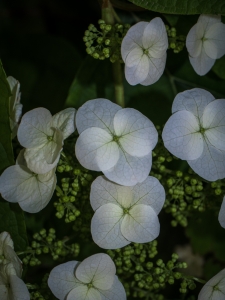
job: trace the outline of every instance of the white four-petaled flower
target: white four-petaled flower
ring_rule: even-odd
[[[68,108],[58,113],[52,117],[51,113],[46,108],[36,108],[26,113],[22,118],[18,131],[18,139],[21,145],[26,148],[24,155],[29,169],[35,173],[40,174],[46,173],[53,169],[58,163],[63,145],[63,141],[71,134],[75,131],[75,108]]]
[[[91,256],[82,261],[81,263],[77,261],[70,261],[55,267],[51,272],[49,276],[48,283],[49,286],[54,295],[60,300],[109,300],[126,300],[126,294],[123,286],[115,274],[116,270],[115,265],[112,260],[107,254],[100,253]]]
[[[166,123],[162,133],[162,136],[165,147],[174,155],[183,160],[186,160],[192,169],[199,175],[205,179],[211,181],[215,181],[219,179],[225,178],[225,99],[216,100],[210,93],[202,89],[196,88],[178,94],[175,98],[172,107],[173,114]]]
[[[139,182],[143,182],[149,174],[152,163],[152,150],[156,145],[158,138],[158,134],[152,122],[146,117],[135,109],[127,108],[123,109],[119,106],[106,99],[96,99],[88,101],[82,106],[79,109],[76,116],[76,123],[77,129],[80,135],[76,143],[75,150],[77,159],[85,168],[96,171],[102,171],[107,178],[121,185],[132,186]]]
[[[99,176],[92,184],[90,197],[91,205],[95,212],[91,222],[91,231],[93,239],[99,246],[105,249],[114,249],[124,247],[132,242],[141,243],[149,242],[155,239],[159,234],[160,226],[159,221],[157,216],[162,208],[165,200],[165,192],[163,187],[156,178],[150,176],[143,182],[132,187],[121,186],[109,181],[102,176]]]
[[[55,173],[55,168],[46,173],[42,174],[37,174],[32,172],[27,166],[27,164],[24,158],[24,150],[22,150],[19,155],[17,159],[17,164],[9,167],[4,171],[0,177],[0,193],[4,199],[10,202],[17,202],[24,211],[31,213],[36,213],[43,209],[49,202],[54,192],[56,184],[57,179]]]
[[[224,269],[218,273],[213,277],[204,285],[199,294],[198,299],[199,300],[224,300],[225,298],[225,269]]]
[[[10,76],[6,78],[8,82],[11,90],[12,95],[9,100],[9,109],[10,125],[12,132],[12,138],[14,138],[16,136],[18,127],[18,123],[21,117],[22,113],[22,109],[23,105],[20,102],[20,95],[21,97],[20,88],[20,83],[14,78]]]
[[[221,17],[214,15],[200,15],[197,23],[192,27],[187,36],[186,42],[186,46],[189,53],[189,58],[192,65],[197,74],[201,75],[205,75],[212,67],[217,59],[221,57],[225,54],[225,24],[221,23]]]
[[[121,53],[123,60],[125,63],[125,76],[129,84],[134,85],[139,84],[139,83],[146,86],[154,83],[160,78],[163,73],[165,67],[167,54],[166,53],[168,46],[168,39],[165,26],[161,19],[162,18],[157,17],[149,22],[140,22],[131,27],[128,31],[122,42],[121,47]]]

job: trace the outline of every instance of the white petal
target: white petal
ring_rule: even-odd
[[[198,19],[198,23],[201,23],[204,28],[204,31],[207,31],[212,25],[217,23],[221,23],[221,17],[217,15],[209,15],[201,14]]]
[[[55,297],[61,300],[65,300],[66,299],[66,295],[73,289],[78,286],[82,284],[82,283],[75,278],[75,269],[79,262],[77,261],[69,261],[69,262],[61,264],[52,269],[49,276],[48,281],[48,285]]]
[[[113,141],[113,136],[103,129],[94,127],[87,129],[81,133],[76,143],[75,148],[76,157],[82,166],[90,170],[98,171],[102,171],[107,170],[113,167],[117,162],[119,158],[119,149],[117,143]]]
[[[213,25],[212,25],[206,33],[205,36],[205,40],[203,45],[206,53],[208,56],[214,59],[217,59],[221,57],[225,54],[225,24],[221,23],[217,23]]]
[[[140,60],[143,55],[143,50],[144,49],[136,47],[138,48],[135,48],[127,55],[126,60],[125,62],[128,67],[132,67],[137,65],[138,64]]]
[[[67,297],[66,300],[102,300],[101,296],[99,291],[93,288],[88,289],[87,285],[83,285],[79,286],[70,291],[70,292]]]
[[[124,237],[128,240],[132,242],[139,243],[146,243],[151,241],[155,239],[159,234],[160,226],[158,218],[153,208],[147,205],[139,204],[131,208],[128,215],[127,213],[124,217],[121,226],[121,231]]]
[[[143,47],[142,40],[142,38],[144,30],[149,23],[147,22],[142,22],[139,22],[131,27],[123,39],[121,46],[121,54],[124,61],[125,62],[127,56],[134,48],[138,48]]]
[[[219,216],[218,217],[220,225],[224,228],[225,228],[225,198],[224,196],[223,201],[219,212]]]
[[[216,180],[225,178],[225,151],[222,151],[217,149],[210,144],[205,137],[203,153],[202,154],[198,159],[194,160],[189,160],[188,163],[193,170],[200,176],[205,179],[211,181],[216,181]]]
[[[225,150],[225,99],[219,99],[221,100],[216,100],[207,105],[207,106],[204,111],[203,116],[203,127],[206,129],[205,134],[212,145],[218,149],[223,150]]]
[[[157,215],[161,210],[164,204],[165,200],[165,192],[164,188],[159,181],[159,180],[154,177],[150,176],[148,176],[146,180],[144,182],[140,183],[131,188],[134,195],[132,205],[137,204],[143,204],[151,206],[155,211]]]
[[[53,170],[49,174],[41,175],[36,175],[32,173],[29,169],[24,166],[15,165],[8,168],[4,171],[1,177],[0,182],[0,191],[4,199],[10,202],[18,202],[22,209],[28,212],[32,212],[34,213],[39,211],[45,207],[51,199],[56,183],[56,177]]]
[[[101,98],[99,99],[90,100],[83,104],[78,110],[76,116],[76,124],[79,134],[85,130],[90,127],[98,127],[105,130],[109,133],[113,133],[114,132],[113,125],[113,119],[115,115],[118,110],[122,109],[120,106],[106,99]]]
[[[25,150],[25,148],[23,148],[19,153],[18,157],[17,155],[16,164],[18,165],[22,165],[27,167],[27,164],[24,156]]]
[[[30,300],[30,295],[26,285],[20,278],[15,275],[11,275],[9,278],[10,289],[9,296],[10,294],[9,299],[12,300]]]
[[[52,119],[52,126],[59,129],[62,133],[63,135],[63,139],[65,139],[74,132],[76,128],[75,125],[75,112],[76,112],[74,108],[67,108],[54,115]]]
[[[140,83],[145,80],[149,72],[149,59],[147,55],[145,54],[143,54],[139,59],[137,63],[137,64],[132,67],[129,67],[125,65],[125,75],[126,79],[130,85],[135,85]]]
[[[116,135],[119,137],[119,143],[126,152],[131,155],[141,157],[149,154],[152,149],[156,146],[158,139],[158,134],[155,128],[153,123],[146,117],[138,111],[134,109],[130,108],[126,108],[117,112],[114,118],[114,126]]]
[[[120,157],[116,165],[112,168],[103,172],[106,177],[110,180],[115,182],[121,185],[130,186],[132,186],[145,180],[149,174],[152,164],[152,152],[151,152],[147,155],[143,157],[138,157],[132,156],[125,152],[120,149]]]
[[[195,116],[191,112],[183,110],[184,111],[179,111],[172,115],[169,119],[165,125],[162,133],[162,137],[165,147],[174,155],[181,159],[186,160],[193,160],[199,158],[203,151],[203,137],[200,132],[200,127],[198,122]]]
[[[6,263],[10,263],[10,266],[13,270],[13,275],[18,275],[16,276],[21,277],[22,275],[22,263],[14,250],[10,246],[6,245],[4,250],[3,255],[5,256],[6,262]]]
[[[150,21],[150,22],[146,27],[144,31],[142,40],[143,42],[143,46],[145,49],[149,49],[149,53],[151,57],[158,58],[162,57],[165,53],[168,47],[168,39],[165,26],[161,18],[157,17]]]
[[[18,129],[18,133],[17,135],[20,143],[23,147],[30,148],[36,147],[46,143],[47,137],[52,135],[52,130],[50,124],[51,124],[52,116],[48,109],[42,108],[36,108],[24,114],[24,115],[21,120],[21,122]]]
[[[96,210],[101,206],[108,203],[112,203],[129,207],[131,203],[132,199],[132,195],[131,188],[129,187],[122,186],[114,183],[108,180],[103,176],[98,176],[93,182],[91,186],[90,199],[91,205],[94,211],[95,210]]]
[[[100,290],[99,291],[102,297],[102,300],[121,300],[126,300],[126,293],[124,288],[121,282],[119,281],[117,276],[115,276],[114,282],[112,286],[109,290],[104,291]]]
[[[210,58],[205,52],[204,48],[202,48],[202,50],[199,56],[197,57],[193,57],[189,56],[189,59],[191,64],[195,71],[198,75],[202,76],[208,73],[214,64],[215,63],[215,59]]]
[[[203,112],[206,106],[215,99],[213,95],[207,91],[203,89],[198,88],[194,88],[194,89],[183,91],[185,92],[178,93],[174,100],[172,107],[172,111],[173,113],[177,111],[184,110],[190,111],[198,119],[201,124],[202,122],[202,118]]]
[[[147,86],[157,82],[162,75],[164,71],[166,62],[167,55],[165,52],[165,55],[160,58],[156,58],[150,57],[149,60],[149,72],[145,80],[140,83],[142,85]]]
[[[91,224],[91,229],[92,237],[95,243],[100,247],[104,249],[115,249],[123,247],[131,243],[125,239],[122,234],[120,229],[121,223],[123,216],[123,212],[122,208],[117,205],[110,203],[103,205],[97,209],[92,219]]]
[[[204,35],[204,28],[202,24],[200,23],[198,23],[194,25],[189,32],[186,39],[186,46],[190,56],[192,57],[196,57],[199,56],[202,50],[203,43],[202,39]]]
[[[0,254],[2,254],[2,251],[3,249],[6,245],[12,248],[13,250],[14,248],[14,244],[10,235],[8,232],[4,231],[5,232],[0,233]]]
[[[9,299],[8,296],[8,289],[4,283],[3,285],[0,281],[0,299],[3,300],[8,300]]]
[[[107,290],[111,288],[113,284],[116,271],[116,268],[114,263],[110,257],[109,255],[103,253],[99,253],[91,256],[83,260],[78,266],[75,272],[76,278],[82,282],[85,283],[92,283],[94,288],[105,290]]]

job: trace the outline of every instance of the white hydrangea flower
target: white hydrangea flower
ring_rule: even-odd
[[[91,231],[94,242],[99,246],[105,249],[115,249],[123,247],[133,242],[138,243],[146,243],[152,241],[159,235],[160,227],[159,221],[157,216],[162,208],[165,200],[165,192],[163,187],[156,178],[150,176],[143,182],[131,187],[121,186],[109,181],[102,176],[100,176],[92,183],[90,197],[91,205],[95,212],[91,222]]]
[[[55,189],[57,179],[55,173],[55,168],[48,172],[44,174],[37,174],[32,172],[27,166],[26,162],[24,158],[24,150],[22,150],[19,155],[17,159],[17,164],[9,167],[5,170],[0,177],[0,193],[4,199],[10,202],[17,202],[24,211],[31,213],[36,213],[43,209],[50,201]]]
[[[55,267],[49,275],[48,284],[55,297],[61,300],[110,300],[126,300],[126,294],[123,286],[116,275],[115,276],[116,270],[115,265],[111,258],[106,254],[100,253],[90,256],[81,262],[75,261],[70,261]]]
[[[140,22],[131,27],[128,31],[122,42],[121,47],[121,53],[123,60],[125,63],[125,76],[129,84],[132,85],[140,84],[145,86],[150,85],[154,83],[160,78],[164,71],[167,57],[166,51],[168,47],[168,39],[165,26],[161,18],[157,17],[149,22]]]
[[[76,116],[76,123],[77,129],[80,135],[76,143],[75,150],[76,156],[82,166],[88,169],[96,171],[102,171],[108,179],[123,185],[132,186],[139,182],[143,182],[149,174],[152,163],[152,150],[156,145],[158,138],[158,134],[152,122],[146,117],[135,109],[127,108],[123,109],[119,106],[106,99],[97,99],[88,101],[82,106],[79,109]]]
[[[192,169],[199,175],[205,179],[211,181],[215,181],[219,179],[225,178],[225,99],[216,100],[210,93],[202,89],[196,88],[178,94],[175,98],[172,107],[173,114],[167,122],[163,130],[162,135],[165,147],[174,155],[183,160],[186,160]]]
[[[21,117],[22,113],[22,109],[23,105],[20,102],[21,93],[20,92],[20,83],[14,78],[10,76],[6,78],[8,82],[12,93],[12,95],[9,100],[9,109],[10,125],[12,132],[12,138],[14,138],[16,136],[18,128],[18,123]]]
[[[20,274],[19,276],[14,268],[14,266],[10,263],[5,265],[0,265],[0,299],[3,300],[30,300],[30,295],[28,290],[27,287],[24,282],[20,279],[21,275]]]
[[[22,264],[20,260],[14,250],[14,244],[9,233],[7,232],[2,232],[0,235],[0,266],[1,264],[4,265],[10,263],[12,263],[15,269],[18,276],[21,276],[22,272]]]
[[[200,15],[197,23],[192,27],[187,36],[186,42],[186,46],[189,53],[190,62],[197,74],[202,76],[206,74],[212,67],[217,59],[222,57],[225,53],[225,25],[221,21],[221,17],[214,15]]]
[[[225,197],[224,195],[223,201],[221,205],[221,207],[219,213],[219,217],[218,217],[220,225],[224,228],[225,228]]]
[[[63,141],[71,134],[75,131],[75,108],[68,108],[58,113],[52,117],[51,113],[46,108],[36,108],[24,114],[18,129],[18,139],[21,145],[26,148],[24,155],[29,169],[35,173],[40,174],[45,174],[54,168],[57,164],[59,160],[63,145]]]
[[[199,300],[224,300],[225,298],[225,269],[224,269],[221,271],[213,277],[204,285],[199,294],[198,299]]]

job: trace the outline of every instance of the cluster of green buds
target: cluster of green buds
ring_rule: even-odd
[[[28,283],[27,286],[29,290],[33,290],[30,293],[30,299],[33,300],[47,300],[52,299],[52,294],[49,288],[47,283],[49,276],[49,275],[47,272],[43,277],[40,285],[36,284],[35,285],[31,284]]]
[[[171,28],[167,25],[166,24],[166,29],[169,40],[169,49],[172,49],[174,53],[178,53],[183,50],[183,49],[185,45],[185,41],[186,37],[183,35],[181,35],[177,36],[176,28],[175,27],[171,27]]]
[[[46,254],[50,253],[54,261],[55,260],[56,260],[60,258],[60,257],[64,257],[68,255],[71,255],[75,257],[79,255],[80,249],[79,244],[75,243],[74,244],[68,245],[65,243],[69,240],[66,238],[62,240],[57,240],[56,238],[55,229],[51,228],[50,228],[48,232],[44,229],[41,230],[33,235],[33,240],[30,247],[27,247],[26,253],[28,253],[28,255],[27,256],[23,258],[23,262],[25,265],[36,266],[41,264],[40,260],[36,258],[37,255]]]
[[[98,20],[99,28],[98,30],[93,24],[89,24],[88,30],[85,31],[83,39],[85,43],[86,47],[86,52],[94,58],[102,60],[109,58],[112,63],[117,62],[115,61],[121,60],[121,56],[120,52],[122,40],[125,35],[130,27],[130,24],[118,24],[112,25],[106,24],[104,20]]]
[[[224,179],[222,182],[222,180],[218,180],[218,181],[213,182],[212,181],[211,186],[214,191],[214,194],[218,196],[223,195],[225,194],[225,183]]]

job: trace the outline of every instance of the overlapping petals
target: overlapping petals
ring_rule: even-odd
[[[123,247],[132,242],[143,243],[149,242],[155,239],[159,233],[160,225],[157,216],[163,206],[165,199],[165,192],[163,187],[156,178],[150,176],[143,182],[132,187],[119,185],[109,181],[103,176],[99,176],[92,184],[90,197],[91,205],[95,212],[91,224],[91,231],[93,239],[99,246],[105,249],[114,249]]]
[[[152,163],[152,155],[151,153],[157,142],[158,136],[156,129],[151,121],[135,109],[129,108],[124,109],[106,99],[94,99],[86,102],[77,112],[76,121],[77,128],[80,135],[76,143],[75,150],[77,159],[85,168],[96,171],[102,171],[106,177],[115,182],[122,185],[131,186],[144,181],[148,175],[150,171]]]
[[[203,287],[200,292],[198,296],[198,300],[221,300],[225,299],[225,269],[224,269],[221,271],[209,280]]]
[[[61,300],[67,299],[86,300],[90,300],[94,299],[98,300],[117,300],[115,299],[125,300],[126,298],[125,290],[115,274],[116,270],[115,266],[111,258],[106,254],[101,253],[90,256],[80,263],[76,261],[71,261],[60,265],[54,268],[51,272],[48,280],[48,284],[51,290],[56,297]]]
[[[214,15],[201,15],[198,20],[197,24],[192,27],[187,36],[186,43],[187,48],[189,53],[189,58],[192,65],[197,74],[204,75],[211,69],[215,62],[215,60],[221,57],[225,54],[225,25],[221,21],[221,17]]]
[[[36,174],[31,171],[27,166],[26,162],[23,156],[24,149],[17,159],[17,164],[9,167],[3,172],[0,178],[0,192],[3,198],[10,202],[17,202],[24,211],[31,213],[36,213],[43,209],[49,202],[55,190],[56,182],[55,168],[48,172],[44,174]]]
[[[18,131],[18,139],[21,145],[26,148],[24,155],[29,169],[35,173],[40,174],[45,174],[54,168],[58,163],[62,149],[64,139],[66,138],[75,131],[75,108],[68,108],[58,113],[52,117],[51,113],[46,108],[36,108],[26,113],[22,119]]]
[[[186,160],[190,166],[195,172],[206,180],[213,181],[220,179],[225,178],[225,99],[216,100],[210,93],[201,89],[192,89],[192,90],[179,93],[175,98],[172,110],[173,114],[167,122],[163,130],[162,137],[166,148],[174,155],[181,159]]]
[[[166,51],[168,47],[168,40],[165,26],[161,19],[158,17],[148,22],[140,22],[131,27],[128,31],[122,42],[121,47],[121,53],[123,60],[125,63],[125,76],[129,84],[134,85],[139,84],[145,85],[149,85],[154,83],[160,78],[163,73],[165,67],[166,59]]]

